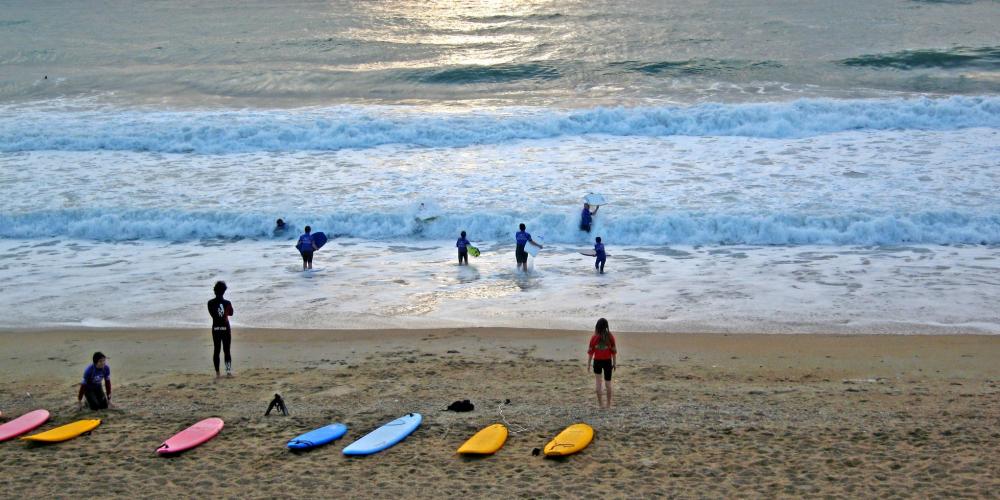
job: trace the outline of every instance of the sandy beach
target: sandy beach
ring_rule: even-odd
[[[46,429],[96,414],[75,409],[76,384],[90,354],[99,349],[111,357],[116,409],[96,413],[104,423],[91,434],[57,445],[32,446],[16,440],[0,444],[0,489],[18,496],[71,497],[94,492],[115,497],[205,496],[233,498],[288,496],[405,497],[473,496],[498,497],[935,497],[995,497],[1000,488],[1000,387],[1000,338],[991,335],[905,336],[618,334],[621,362],[615,375],[616,407],[599,411],[585,364],[587,332],[485,329],[349,331],[237,329],[234,336],[235,378],[214,380],[208,330],[11,330],[0,333],[0,374],[7,382],[0,391],[4,420],[39,407],[53,412]],[[344,458],[339,450],[373,428],[410,411],[424,414],[424,424],[401,445],[367,458]],[[223,417],[227,426],[215,440],[175,458],[158,458],[153,452],[163,439],[209,415]],[[531,456],[565,426],[586,421],[597,431],[594,443],[578,455],[555,460]],[[506,418],[512,435],[497,455],[476,459],[458,457],[454,450],[478,429]],[[334,422],[347,423],[350,432],[340,441],[308,453],[292,454],[283,447],[292,436]],[[262,416],[273,393],[283,394],[291,416]],[[472,399],[476,411],[458,414],[441,410],[457,399]],[[501,417],[498,404],[509,399]]]

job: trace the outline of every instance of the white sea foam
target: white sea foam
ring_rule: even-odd
[[[109,325],[209,327],[205,305],[215,279],[226,279],[236,311],[233,324],[240,327],[343,328],[493,326],[589,329],[597,318],[605,315],[617,331],[826,333],[1000,333],[1000,319],[994,302],[1000,291],[1000,246],[947,247],[922,245],[899,247],[767,247],[611,246],[605,275],[594,274],[593,259],[577,254],[581,246],[550,244],[531,263],[532,271],[528,276],[515,271],[512,244],[479,244],[483,254],[467,267],[457,267],[452,240],[393,241],[338,240],[316,253],[315,271],[302,272],[299,256],[289,242],[264,241],[167,243],[150,241],[113,244],[72,240],[56,242],[0,239],[0,276],[6,308],[2,325],[20,327]]]
[[[586,110],[532,115],[513,109],[476,113],[420,112],[414,109],[359,108],[375,125],[358,128],[356,148],[309,133],[303,117],[324,111],[178,112],[46,111],[6,112],[0,123],[23,132],[33,117],[69,117],[86,130],[44,129],[0,155],[0,297],[9,308],[0,326],[75,325],[203,325],[205,292],[218,277],[229,281],[241,326],[306,327],[495,325],[588,328],[597,316],[609,316],[620,329],[691,331],[863,332],[1000,331],[991,298],[1000,295],[995,264],[1000,240],[1000,135],[993,98],[958,98],[946,100],[886,101],[865,117],[846,118],[852,108],[868,109],[872,102],[839,103],[843,124],[809,118],[829,101],[758,106],[704,106],[696,109],[727,111],[723,122],[689,122],[721,135],[679,135],[650,126],[621,129],[597,119],[635,110]],[[550,243],[527,278],[515,273],[511,256],[512,235],[520,221]],[[306,223],[335,237],[318,255],[318,271],[302,274],[291,242]],[[175,125],[216,127],[241,116],[253,124],[300,133],[259,141],[260,128],[218,128],[200,144],[193,128],[188,141]],[[602,191],[612,202],[600,210],[590,235],[577,228],[582,195]],[[462,229],[486,252],[467,270],[453,266],[454,239]],[[590,261],[577,254],[602,235],[612,255],[606,276],[593,275]],[[503,132],[490,137],[460,127],[469,123],[535,125],[541,139]],[[777,125],[776,108],[807,125],[796,133]],[[284,217],[293,228],[283,235],[272,235],[274,219]],[[409,136],[390,125],[373,141],[378,123],[407,124]],[[440,127],[455,127],[455,143],[447,143]],[[103,124],[129,114],[150,119]],[[318,140],[330,151],[298,150]],[[692,113],[696,108],[670,108],[663,113]],[[765,128],[752,116],[766,109]],[[272,139],[290,149],[271,148]],[[420,213],[421,201],[434,208]]]
[[[457,147],[525,140],[595,135],[663,137],[670,136],[733,136],[767,138],[798,138],[854,130],[951,130],[974,127],[1000,127],[1000,97],[965,97],[874,100],[806,99],[784,103],[720,104],[566,110],[520,107],[458,112],[415,112],[406,107],[350,106],[288,110],[190,111],[129,110],[113,108],[79,109],[79,104],[60,102],[56,108],[49,102],[34,106],[0,105],[0,152],[59,150],[74,151],[108,150],[212,153],[360,149],[396,144],[426,147]],[[73,111],[60,110],[68,105]]]

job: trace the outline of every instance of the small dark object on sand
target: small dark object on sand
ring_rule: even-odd
[[[288,416],[288,411],[286,406],[282,398],[279,394],[275,394],[266,412],[265,411],[265,416],[268,416],[273,409],[278,409],[284,416]]]

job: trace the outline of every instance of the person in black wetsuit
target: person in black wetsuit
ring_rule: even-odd
[[[231,364],[232,360],[230,349],[231,341],[231,327],[228,318],[234,314],[231,302],[222,298],[228,286],[222,281],[218,281],[214,287],[215,298],[208,302],[208,310],[212,318],[212,335],[214,347],[213,360],[217,379],[220,375],[220,346],[224,351],[226,372],[226,376],[232,376]]]

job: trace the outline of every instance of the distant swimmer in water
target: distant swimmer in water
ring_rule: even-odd
[[[94,410],[105,409],[112,407],[111,400],[111,383],[110,379],[111,373],[106,356],[100,352],[95,352],[92,357],[93,363],[85,369],[78,393],[78,407],[82,410],[84,397],[89,409]]]
[[[525,224],[521,223],[519,226],[520,231],[516,233],[515,237],[516,241],[516,249],[515,254],[517,265],[519,270],[523,268],[524,272],[528,272],[527,262],[528,258],[528,254],[524,247],[528,244],[534,245],[540,249],[544,247],[543,246],[533,241],[530,233],[527,233]]]
[[[417,208],[414,217],[415,221],[419,224],[428,223],[438,219],[437,211],[429,205],[423,202],[420,202]],[[417,231],[422,231],[422,226]]]
[[[283,234],[287,228],[286,222],[281,219],[282,218],[278,218],[273,232],[276,235]]]
[[[605,251],[605,247],[603,243],[601,237],[596,237],[596,242],[594,248],[596,260],[595,261],[595,269],[598,269],[601,274],[603,274],[607,256]]]
[[[458,249],[458,261],[460,266],[463,265],[464,260],[464,265],[468,265],[468,248],[471,244],[469,240],[466,237],[466,232],[461,230],[460,237],[455,244]]]
[[[224,351],[226,372],[226,376],[232,376],[232,360],[230,348],[232,335],[229,319],[234,313],[232,303],[222,297],[228,288],[224,281],[217,281],[213,289],[215,298],[207,302],[208,310],[212,319],[213,361],[217,379],[220,375],[220,348]]]
[[[301,235],[296,246],[300,252],[303,260],[303,270],[312,269],[312,263],[314,251],[317,249],[313,241],[311,234],[311,226],[305,226],[304,230],[304,234]]]
[[[582,210],[581,215],[580,230],[590,233],[593,220],[593,216],[596,215],[597,211],[599,210],[599,206],[597,206],[591,211],[589,203],[585,202]]]

